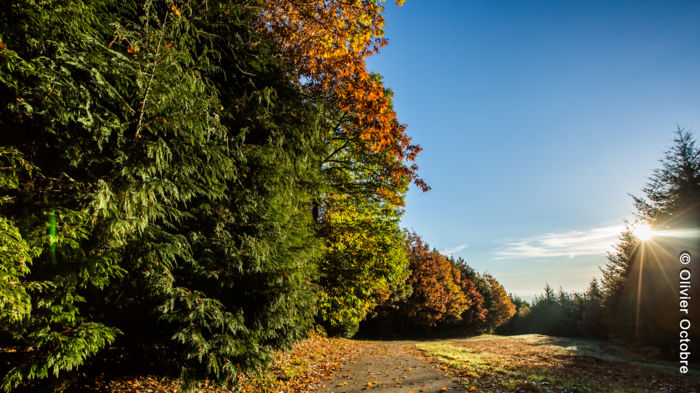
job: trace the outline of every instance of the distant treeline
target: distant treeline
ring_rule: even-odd
[[[603,312],[603,295],[598,282],[595,278],[591,282],[587,291],[583,293],[569,293],[559,289],[556,293],[548,284],[541,296],[536,296],[532,303],[527,302],[516,296],[511,295],[511,299],[516,306],[516,314],[496,331],[501,334],[512,334],[537,333],[558,336],[579,336],[605,338],[607,334]]]
[[[686,307],[681,304],[681,281],[679,273],[682,268],[689,268],[694,277],[700,276],[698,261],[700,247],[700,151],[691,133],[679,129],[671,147],[661,161],[661,167],[655,170],[643,190],[644,197],[633,197],[636,209],[635,222],[628,223],[614,247],[607,255],[608,263],[601,268],[602,280],[593,279],[585,293],[569,293],[559,290],[556,294],[548,284],[543,295],[539,296],[530,304],[514,296],[513,300],[517,307],[517,314],[497,331],[505,334],[538,333],[566,336],[581,336],[620,339],[638,346],[655,346],[668,355],[678,357],[680,332],[679,322],[683,317],[692,322],[700,320],[700,285],[691,280],[691,287],[682,295],[690,298]],[[651,230],[649,239],[637,238],[638,228],[647,227]],[[690,337],[700,337],[699,323],[690,328]],[[691,261],[686,265],[680,261],[683,252],[691,254]],[[691,340],[691,352],[698,352],[698,343]],[[688,309],[688,314],[683,313],[682,308]]]

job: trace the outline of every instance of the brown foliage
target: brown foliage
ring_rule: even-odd
[[[478,290],[476,284],[472,281],[465,277],[460,277],[459,283],[461,287],[461,290],[467,300],[468,306],[461,315],[462,325],[476,329],[477,327],[482,325],[486,321],[489,310],[486,309],[483,295]],[[461,276],[461,272],[457,269],[457,273]]]
[[[410,262],[412,274],[408,281],[412,286],[413,292],[405,305],[406,314],[420,325],[427,327],[435,326],[439,323],[460,321],[464,315],[476,322],[485,319],[486,311],[483,307],[483,298],[478,292],[474,283],[466,278],[462,277],[460,271],[454,266],[452,262],[435,250],[431,251],[429,247],[416,233],[408,235]]]
[[[487,316],[487,325],[491,328],[495,328],[507,322],[516,312],[516,308],[502,285],[492,276],[488,274],[485,274],[480,277],[490,288],[491,296],[491,304]]]

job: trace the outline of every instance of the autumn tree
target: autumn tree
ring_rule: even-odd
[[[490,274],[480,275],[481,280],[485,282],[489,289],[489,294],[485,304],[488,311],[486,315],[486,329],[491,331],[509,320],[515,313],[515,306],[503,286]]]
[[[383,84],[367,71],[365,59],[378,51],[387,44],[383,29],[384,25],[383,8],[376,0],[350,1],[320,1],[296,2],[285,0],[272,0],[263,8],[260,18],[260,28],[282,47],[286,59],[296,72],[294,76],[305,81],[305,89],[312,97],[332,108],[335,114],[329,118],[333,134],[363,141],[361,148],[371,152],[383,152],[385,159],[381,164],[395,184],[401,184],[406,176],[425,191],[429,188],[417,175],[417,166],[411,163],[421,149],[412,143],[405,131],[406,127],[399,123]],[[398,6],[404,1],[397,1]]]
[[[505,290],[501,284],[491,275],[487,274],[480,274],[460,258],[456,262],[456,266],[460,269],[462,276],[474,283],[476,291],[482,295],[483,299],[483,306],[486,310],[486,316],[479,325],[480,330],[491,331],[505,322],[515,313],[513,305],[503,297]],[[489,316],[492,312],[492,308],[495,314]],[[511,298],[506,294],[509,299]]]
[[[409,267],[411,272],[407,282],[410,286],[409,296],[396,296],[392,302],[384,305],[365,324],[365,331],[371,335],[387,335],[389,328],[392,334],[405,334],[432,331],[458,331],[464,333],[475,330],[486,318],[486,311],[483,304],[483,298],[472,281],[463,276],[455,261],[430,248],[416,233],[406,234],[406,240],[410,261]]]
[[[403,196],[408,186],[409,178],[392,179],[391,174],[383,165],[390,153],[383,151],[372,151],[366,147],[366,143],[355,135],[349,136],[342,131],[343,126],[351,126],[352,113],[346,113],[343,120],[331,127],[327,139],[327,149],[324,153],[321,169],[324,182],[324,191],[317,199],[314,206],[314,216],[319,224],[319,233],[326,245],[326,252],[320,262],[322,294],[321,322],[331,332],[347,335],[354,331],[367,313],[387,299],[390,294],[401,292],[397,287],[403,286],[408,273],[408,259],[399,222],[402,213]],[[334,110],[326,109],[324,118],[329,119]]]
[[[460,316],[460,320],[457,326],[462,333],[479,331],[484,325],[487,319],[488,309],[483,294],[485,285],[477,276],[476,272],[461,258],[456,259],[449,257],[450,262],[459,273],[461,290],[465,295],[468,300],[469,306],[464,310]]]
[[[392,300],[383,304],[363,322],[361,333],[368,336],[381,337],[431,333],[464,335],[484,330],[488,319],[487,302],[478,284],[469,278],[474,277],[481,280],[480,276],[463,260],[445,256],[434,250],[415,233],[406,233],[406,240],[410,261],[410,275],[407,281],[411,291],[393,296]],[[489,288],[487,281],[480,281],[484,287]]]
[[[407,238],[409,247],[410,267],[412,273],[408,280],[413,289],[411,295],[402,306],[403,312],[416,325],[426,328],[435,327],[438,323],[458,320],[463,312],[468,306],[468,301],[459,284],[460,278],[459,273],[446,258],[434,250],[430,250],[429,246],[415,233],[410,233]]]

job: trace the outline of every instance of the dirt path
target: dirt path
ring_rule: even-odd
[[[354,360],[344,365],[333,375],[332,379],[327,381],[312,393],[346,393],[367,392],[378,393],[401,392],[426,393],[465,392],[464,388],[431,366],[409,354],[405,349],[406,344],[391,342],[372,343]]]

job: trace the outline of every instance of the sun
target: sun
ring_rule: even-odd
[[[650,240],[654,237],[655,233],[655,232],[651,227],[650,225],[646,224],[640,224],[633,229],[633,233],[636,237],[642,241],[646,241]]]

